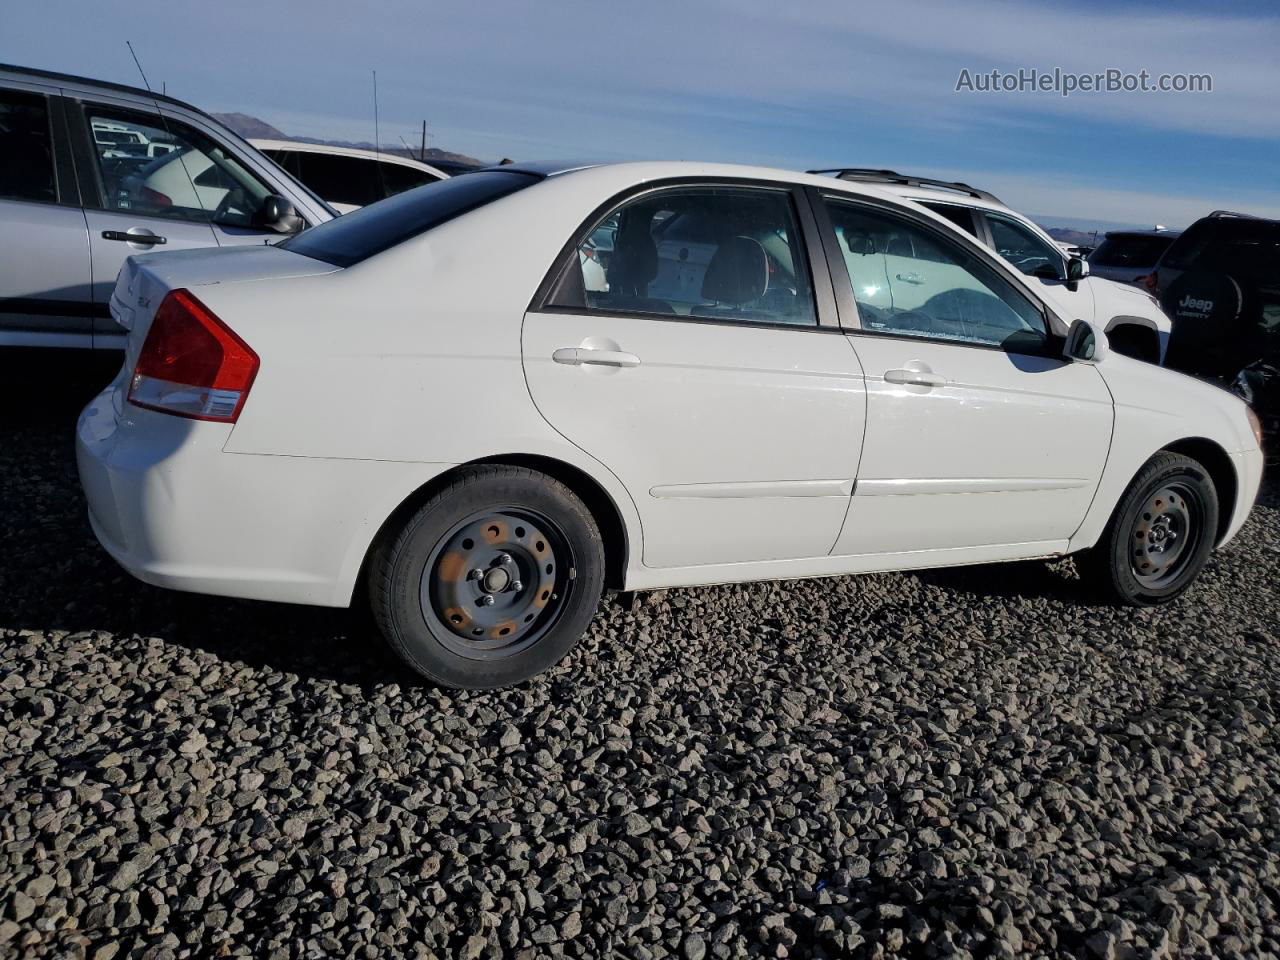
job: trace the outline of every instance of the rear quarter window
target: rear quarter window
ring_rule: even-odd
[[[467,213],[538,182],[539,177],[527,173],[487,171],[446,180],[404,192],[305,231],[281,244],[284,249],[342,267],[351,266]]]

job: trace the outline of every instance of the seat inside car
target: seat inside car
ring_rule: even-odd
[[[750,312],[741,308],[762,299],[768,289],[769,277],[768,257],[762,244],[754,238],[745,236],[732,236],[720,243],[709,263],[701,287],[701,296],[710,303],[694,308],[693,313],[698,316],[711,317],[726,314],[750,317]]]
[[[607,272],[609,291],[606,298],[600,297],[600,305],[608,308],[674,315],[675,311],[669,302],[648,296],[648,287],[658,274],[659,264],[658,249],[650,231],[649,216],[638,216],[642,211],[638,209],[624,212],[616,234]]]

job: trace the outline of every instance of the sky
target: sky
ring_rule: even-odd
[[[1078,0],[1071,2],[904,0],[658,0],[626,5],[570,0],[460,2],[224,0],[214,3],[125,3],[114,0],[5,0],[0,61],[138,85],[139,76],[124,41],[131,40],[153,85],[211,112],[244,111],[295,136],[373,141],[372,71],[377,70],[380,138],[383,144],[416,143],[425,118],[431,145],[487,160],[676,159],[741,162],[789,168],[877,167],[971,182],[1048,225],[1185,225],[1215,208],[1280,217],[1280,5],[1271,0],[1205,4],[1181,0]],[[957,92],[960,75],[1057,69],[1082,74],[1106,71],[1209,74],[1211,93]]]

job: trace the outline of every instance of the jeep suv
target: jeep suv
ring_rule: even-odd
[[[961,183],[904,175],[890,170],[843,168],[808,172],[833,175],[845,180],[873,184],[897,196],[910,199],[957,225],[998,253],[1024,274],[1038,279],[1044,296],[1058,307],[1065,317],[1093,320],[1106,330],[1112,349],[1148,362],[1163,363],[1171,325],[1158,303],[1145,290],[1089,275],[1088,262],[1063,250],[1040,226],[1000,202],[992,193]]]
[[[178,100],[131,87],[0,64],[0,250],[0,346],[121,348],[125,333],[109,315],[109,298],[124,259],[148,251],[261,243],[333,218],[335,211],[263,155],[205,113]]]

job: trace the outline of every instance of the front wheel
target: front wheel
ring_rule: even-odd
[[[431,497],[375,548],[369,568],[370,599],[374,617],[391,647],[411,668],[440,686],[486,690],[522,682],[550,668],[569,652],[587,628],[603,590],[604,548],[595,520],[576,494],[554,478],[530,469],[495,465],[464,469],[451,484]]]
[[[1100,542],[1078,560],[1082,573],[1112,599],[1130,606],[1151,606],[1171,601],[1183,593],[1200,573],[1212,549],[1218,527],[1219,505],[1216,490],[1210,476],[1196,460],[1166,451],[1153,457],[1140,471],[1122,497]]]

